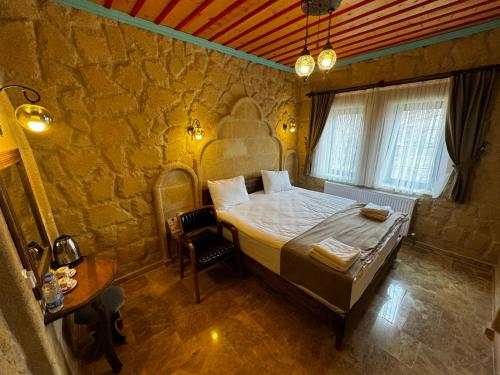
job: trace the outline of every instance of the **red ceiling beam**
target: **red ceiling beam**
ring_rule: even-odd
[[[248,45],[263,39],[264,38],[276,32],[277,31],[282,30],[289,26],[298,22],[306,18],[306,15],[301,15],[297,17],[263,34],[258,35],[258,37],[251,39],[248,41],[234,48],[238,50],[239,50],[247,46]]]
[[[430,0],[415,4],[414,5],[404,9],[404,11],[399,10],[374,19],[358,25],[356,25],[356,28],[361,28],[380,21],[393,16],[398,15],[416,8],[420,7],[439,0]],[[260,56],[265,56],[299,42],[303,42],[304,38],[299,38],[276,47],[259,55]],[[276,39],[256,47],[247,53],[253,53],[259,50],[286,38],[298,32],[296,30],[289,33],[278,39]],[[322,33],[328,31],[328,27],[327,27],[319,31],[313,33],[308,36],[311,38]],[[347,20],[343,22],[338,24],[334,24],[334,29],[345,24],[348,23]],[[358,19],[368,15],[373,12],[370,12],[357,16]],[[334,36],[340,35],[348,31],[350,31],[353,29],[349,29],[338,33]],[[393,5],[397,5],[397,1],[391,4]],[[379,12],[379,9],[374,10]],[[334,22],[335,17],[333,17]]]
[[[458,25],[448,27],[439,31],[439,33],[451,31],[467,27],[473,25],[489,21],[498,17],[500,13],[493,15],[474,20]],[[349,57],[367,53],[385,48],[388,48],[394,46],[394,43],[388,43],[376,47],[358,52],[354,54],[349,55],[345,52],[339,55],[342,58]],[[419,40],[431,36],[436,35],[436,31],[433,31],[416,37],[403,40],[398,42],[397,45],[403,44],[415,40]],[[358,50],[365,47],[358,47]],[[419,30],[420,32],[424,30]]]
[[[416,33],[413,31],[394,36],[390,38],[386,39],[382,41],[378,41],[366,44],[362,46],[351,48],[342,52],[343,53],[349,53],[363,48],[372,46],[382,42],[393,40],[401,37],[411,35]],[[449,21],[442,24],[434,25],[421,28],[417,31],[419,33],[423,31],[432,29],[447,24],[452,23],[476,16],[487,12],[479,12],[466,16],[457,18]],[[472,23],[476,23],[486,19],[490,19],[497,15],[492,15],[485,17],[466,22],[461,24],[457,26],[451,26],[447,28],[437,30],[438,33],[442,33],[450,29],[458,28],[462,28],[467,25]],[[500,6],[492,8],[487,11],[492,11],[500,9]],[[435,31],[430,33],[435,33]]]
[[[172,11],[179,1],[180,0],[171,0],[167,5],[157,17],[154,22],[155,24],[159,24],[165,19],[168,14]]]
[[[338,33],[332,38],[335,42],[333,43],[336,45],[341,42],[346,40],[350,40],[360,35],[386,28],[402,22],[420,17],[426,14],[436,12],[440,10],[448,8],[451,6],[460,4],[465,2],[462,0],[455,1],[436,8],[432,8],[417,14],[413,15],[384,24],[371,29],[354,34],[349,35],[343,38],[338,38],[339,35],[342,35],[352,30],[348,29]],[[481,3],[476,3],[467,7],[456,10],[422,21],[423,22],[428,22],[431,20],[456,13],[465,11],[469,9],[488,4],[498,0],[487,0]],[[288,50],[272,57],[274,59],[288,54],[295,53],[300,49],[297,47],[292,50]],[[389,33],[395,32],[405,28],[410,27],[416,23],[403,26],[378,35],[379,36]],[[308,44],[308,46],[320,42],[328,40],[328,36],[326,36]],[[435,0],[429,0],[425,3],[419,3],[419,5],[424,5]],[[374,22],[368,22],[356,28],[367,26],[365,25]],[[384,19],[384,16],[376,20],[377,22]],[[352,43],[359,43],[356,41]],[[388,16],[395,15],[393,14]]]
[[[243,48],[248,45],[260,40],[265,37],[283,29],[293,23],[300,20],[305,18],[307,16],[303,15],[303,16],[297,18],[268,32],[250,40],[236,48],[237,49]],[[363,0],[356,3],[349,7],[344,8],[340,8],[337,12],[333,13],[332,19],[334,19],[344,13],[352,11],[355,9],[368,4],[374,0]],[[284,35],[270,42],[260,45],[252,50],[248,51],[249,54],[266,46],[274,43],[296,33],[300,31],[305,31],[305,26]],[[326,17],[310,24],[309,28],[313,27],[322,23],[328,21],[328,17]],[[401,1],[399,0],[393,3],[393,5]],[[370,14],[366,13],[363,15]]]
[[[213,41],[226,33],[231,30],[238,25],[242,23],[256,15],[277,1],[278,0],[270,0],[268,1],[267,1],[263,4],[249,13],[244,15],[244,16],[227,27],[222,30],[218,32],[210,38],[208,40]]]
[[[253,26],[241,33],[231,38],[222,44],[226,45],[231,43],[237,40],[243,36],[261,27],[275,19],[276,19],[293,10],[301,6],[301,2],[299,1],[280,11],[265,19],[257,24]]]
[[[337,44],[346,40],[351,40],[357,36],[358,36],[364,33],[359,33],[355,35],[349,35],[344,38],[336,40],[334,46],[336,50],[342,49],[353,45],[366,42],[370,40],[411,28],[415,26],[422,25],[436,20],[445,17],[458,13],[461,13],[470,9],[476,8],[479,6],[483,6],[489,3],[497,2],[495,0],[487,0],[481,3],[476,3],[467,7],[458,9],[439,15],[427,19],[422,21],[418,21],[402,26],[398,28],[374,35],[372,35],[368,38],[361,39],[341,45]],[[478,13],[470,14],[466,16],[447,21],[449,23],[461,19],[486,12],[491,10],[491,8],[482,11]],[[297,55],[298,50],[286,52],[289,54],[294,52],[294,56],[288,56],[277,61],[286,61],[293,58]],[[322,46],[311,49],[311,53],[322,49]],[[391,23],[394,24],[405,20],[399,20]],[[319,40],[327,40],[327,36]],[[455,3],[462,2],[464,1],[458,1]],[[375,31],[373,28],[370,32]],[[390,27],[390,24],[386,25]],[[429,26],[434,28],[435,26]]]
[[[214,2],[214,0],[204,0],[199,6],[175,27],[176,30],[180,30],[183,28],[188,24],[198,15],[205,10],[208,6]]]
[[[442,29],[435,30],[425,34],[416,36],[416,34],[420,34],[423,31],[439,27],[443,25],[453,23],[464,19],[473,17],[490,11],[500,10],[500,6],[498,6],[484,11],[450,20],[444,23],[429,26],[411,31],[382,40],[374,42],[357,47],[345,50],[338,54],[338,58],[342,57],[343,58],[355,55],[350,53],[357,50],[363,50],[355,54],[365,53],[384,48],[402,44],[415,40],[421,39],[428,36],[444,33],[450,30],[463,28],[472,24],[476,24],[499,17],[500,13],[491,15],[470,21],[457,25],[455,25]],[[294,61],[293,57],[281,60],[281,63],[288,65],[292,64]],[[387,42],[404,37],[407,36],[411,36],[409,38],[395,42],[397,43],[392,42],[388,43]],[[385,44],[366,50],[363,48],[379,44],[384,42]],[[339,47],[339,49],[347,47],[347,45]]]
[[[247,0],[236,0],[233,4],[228,7],[222,12],[208,22],[193,33],[193,35],[197,36],[230,13],[245,2]]]
[[[130,15],[135,17],[138,13],[142,7],[146,0],[137,0],[134,5],[130,13]]]
[[[110,8],[111,8],[113,1],[114,0],[105,0],[104,6],[109,9]]]

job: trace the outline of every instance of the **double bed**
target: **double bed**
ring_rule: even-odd
[[[314,282],[308,283],[309,279],[301,274],[302,269],[296,267],[295,276],[286,260],[288,244],[310,232],[312,228],[317,228],[329,218],[355,205],[355,201],[348,199],[295,187],[290,190],[266,195],[262,189],[261,177],[244,180],[250,199],[246,202],[224,210],[218,210],[217,214],[219,218],[234,225],[238,229],[240,246],[245,258],[247,268],[265,279],[314,312],[321,310],[324,317],[325,310],[332,320],[336,333],[336,345],[340,349],[344,333],[346,320],[352,310],[374,282],[396,255],[402,240],[400,233],[401,223],[399,222],[390,228],[368,258],[358,262],[347,275],[333,270],[326,271],[322,265],[316,265],[315,261],[309,262],[314,274],[316,266],[319,272],[325,272],[325,284],[319,287]],[[202,190],[203,204],[212,204],[208,190]]]

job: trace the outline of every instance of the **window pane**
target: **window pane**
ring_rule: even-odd
[[[334,105],[331,111],[313,158],[312,175],[318,177],[325,178],[337,181],[354,183],[358,171],[359,161],[363,131],[363,106],[349,107],[338,107]]]
[[[389,111],[394,111],[392,118],[394,124],[388,124],[387,135],[387,153],[377,186],[405,193],[431,193],[436,169],[439,165],[444,145],[444,130],[446,110],[446,102],[442,100],[434,100],[428,102],[406,103],[399,103],[390,107]]]

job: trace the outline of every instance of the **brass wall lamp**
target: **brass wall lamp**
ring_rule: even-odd
[[[199,120],[198,119],[194,119],[191,123],[187,129],[187,133],[191,136],[192,140],[193,138],[197,140],[202,140],[203,137],[205,133],[203,129]]]
[[[15,111],[15,116],[19,124],[28,130],[39,133],[48,130],[53,118],[48,110],[41,106],[36,104],[40,101],[40,94],[34,89],[22,85],[13,84],[0,87],[0,92],[5,89],[16,88],[21,89],[25,98],[29,103],[21,104]],[[28,92],[34,95],[34,99],[29,97]]]
[[[287,128],[291,133],[294,133],[296,130],[297,124],[296,126],[296,121],[294,117],[289,117],[287,121],[288,122],[283,123],[283,131],[287,132]]]

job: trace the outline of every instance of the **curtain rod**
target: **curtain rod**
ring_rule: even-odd
[[[412,78],[389,81],[382,80],[376,83],[365,85],[351,87],[347,88],[327,90],[319,92],[310,92],[305,95],[308,97],[316,96],[318,95],[328,93],[342,93],[354,91],[363,90],[374,88],[378,88],[411,83],[420,82],[431,80],[447,78],[454,75],[462,73],[478,71],[491,68],[495,69],[500,70],[500,65],[498,64],[485,66],[469,69],[453,71],[444,73],[439,73],[435,74],[416,77]]]

